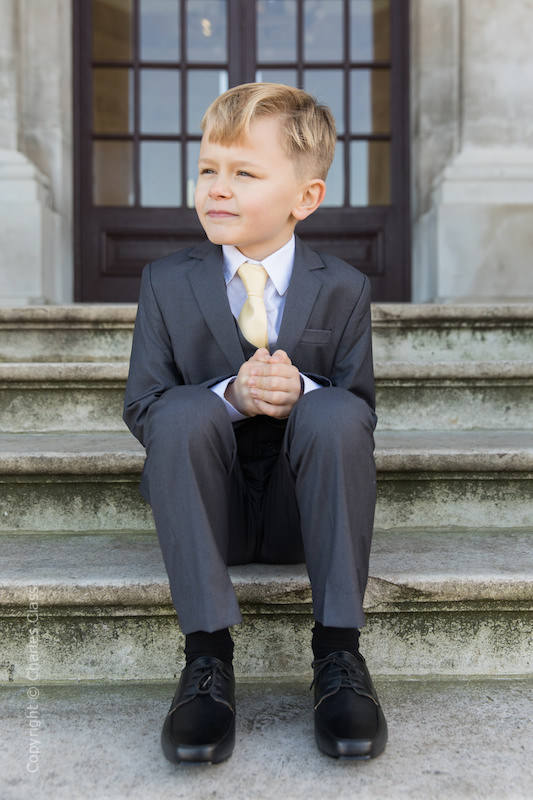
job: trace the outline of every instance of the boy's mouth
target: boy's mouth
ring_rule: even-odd
[[[228,211],[222,211],[218,210],[218,211],[211,210],[206,213],[207,216],[211,218],[223,218],[234,217],[238,216],[238,215]]]

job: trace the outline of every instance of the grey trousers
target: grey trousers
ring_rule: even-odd
[[[315,390],[302,396],[284,422],[260,415],[233,426],[222,400],[206,387],[179,386],[166,391],[148,410],[146,424],[145,496],[151,505],[175,609],[183,634],[199,630],[211,632],[243,621],[227,566],[246,563],[305,563],[311,583],[314,618],[327,626],[360,627],[365,623],[362,602],[366,585],[376,497],[376,482],[373,435],[376,417],[364,401],[336,386]]]

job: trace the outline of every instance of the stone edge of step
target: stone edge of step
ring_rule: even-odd
[[[533,379],[533,361],[503,359],[498,361],[422,362],[399,361],[375,363],[375,373],[377,381],[428,380],[482,380]],[[63,384],[69,382],[90,383],[111,382],[121,385],[128,377],[129,361],[116,361],[98,362],[0,362],[0,384],[49,382]]]
[[[530,472],[533,468],[533,431],[494,431],[476,431],[477,437],[467,431],[385,431],[377,433],[375,457],[378,472]],[[0,435],[0,475],[69,475],[137,473],[141,471],[145,458],[144,448],[127,432],[93,433],[14,433]]]
[[[133,541],[131,558],[124,557],[124,567],[108,578],[94,578],[80,565],[73,568],[57,543],[58,538],[65,547],[73,547],[77,544],[62,534],[38,532],[18,533],[1,535],[14,552],[20,541],[21,559],[31,546],[33,558],[43,545],[54,549],[55,558],[61,557],[63,569],[61,579],[39,578],[34,571],[23,578],[0,576],[0,608],[27,606],[30,589],[42,606],[148,606],[171,605],[171,595],[155,532],[77,534],[91,554],[107,546],[117,550],[117,535],[126,551]],[[519,569],[496,567],[473,570],[466,565],[457,570],[451,563],[445,572],[438,560],[442,554],[437,544],[435,548],[435,568],[433,572],[421,566],[415,551],[411,569],[398,569],[385,562],[394,554],[379,552],[380,533],[376,531],[377,553],[371,558],[370,571],[364,605],[367,610],[384,611],[399,607],[419,607],[430,604],[507,603],[533,605],[533,569],[529,561]],[[247,564],[228,568],[239,602],[282,606],[291,605],[310,605],[312,600],[310,584],[305,564],[287,565]],[[455,534],[452,530],[448,534],[467,565],[475,558],[475,550],[481,546],[484,530]],[[491,532],[491,545],[497,549],[507,545],[510,537],[518,549],[526,547],[533,538],[532,530]],[[150,564],[149,574],[141,579],[131,572],[136,552],[143,554]],[[404,543],[417,534],[405,532],[403,536],[397,532],[392,535]],[[426,546],[434,534],[426,533]],[[79,557],[80,550],[76,550],[74,556]]]
[[[20,307],[0,307],[0,327],[20,326],[35,327],[61,325],[79,325],[84,326],[89,323],[91,328],[96,324],[103,323],[132,326],[135,320],[138,304],[124,303],[95,304],[74,303],[76,304],[36,305]]]
[[[452,304],[412,303],[372,303],[372,320],[380,326],[402,324],[415,325],[427,323],[461,323],[476,322],[483,323],[506,322],[533,324],[533,303],[456,303]],[[76,303],[60,305],[41,305],[14,307],[0,307],[0,326],[21,325],[35,326],[59,324],[96,324],[101,323],[133,324],[137,310],[137,303],[112,303],[106,304]]]
[[[509,322],[518,324],[522,322],[529,326],[533,321],[533,303],[443,303],[439,304],[425,303],[373,303],[371,307],[372,323],[378,327],[393,327],[397,324],[416,327],[420,325],[445,324],[458,325],[462,326],[477,322],[482,326]]]
[[[0,362],[0,383],[4,382],[7,384],[21,382],[27,383],[40,382],[55,382],[63,384],[70,381],[75,382],[113,382],[121,385],[127,378],[129,367],[129,361],[79,362],[21,362]]]

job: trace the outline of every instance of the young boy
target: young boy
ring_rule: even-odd
[[[247,563],[306,563],[312,589],[314,625],[312,634],[315,736],[319,749],[334,757],[370,758],[382,752],[388,735],[385,719],[358,645],[359,628],[364,624],[362,602],[367,580],[376,491],[373,435],[375,424],[369,280],[357,270],[337,258],[314,252],[293,234],[296,223],[316,211],[325,196],[325,179],[334,154],[336,135],[331,112],[304,91],[276,84],[257,83],[237,86],[217,98],[204,115],[195,206],[209,242],[171,254],[147,265],[143,271],[124,408],[124,421],[147,451],[140,490],[152,508],[179,625],[185,635],[185,665],[160,737],[168,760],[220,762],[231,755],[235,738],[235,687],[230,627],[243,621],[226,566]]]

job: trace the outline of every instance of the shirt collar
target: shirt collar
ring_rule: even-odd
[[[254,259],[248,258],[241,253],[235,245],[222,245],[224,261],[224,276],[226,285],[231,281],[240,266],[246,261],[253,263],[260,263],[264,266],[279,295],[283,295],[288,287],[293,269],[295,246],[295,238],[293,234],[290,240],[283,246],[260,262]]]

